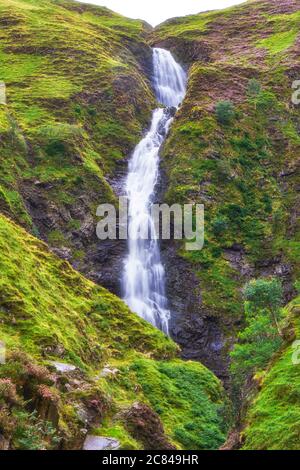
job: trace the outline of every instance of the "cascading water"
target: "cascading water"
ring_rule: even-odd
[[[156,235],[154,223],[151,217],[151,207],[159,174],[159,152],[165,139],[173,118],[169,108],[178,108],[185,95],[186,87],[186,75],[183,69],[174,59],[170,52],[156,47],[153,51],[154,87],[158,101],[167,108],[159,108],[154,110],[150,130],[137,146],[129,163],[129,169],[126,184],[126,192],[128,200],[128,213],[129,217],[128,226],[129,237],[128,244],[129,252],[125,262],[123,280],[124,300],[131,309],[143,318],[167,334],[170,315],[167,299],[165,293],[165,271],[161,262],[159,246]],[[144,233],[150,233],[147,240]]]

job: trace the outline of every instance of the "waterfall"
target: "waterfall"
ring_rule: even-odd
[[[186,85],[186,75],[183,69],[174,59],[170,52],[156,47],[153,52],[154,87],[157,99],[166,108],[158,108],[154,110],[150,129],[145,136],[136,147],[130,160],[125,190],[128,200],[128,233],[128,255],[124,264],[123,282],[124,300],[131,309],[140,316],[167,334],[170,315],[165,290],[165,272],[161,261],[159,244],[157,240],[154,223],[151,217],[151,207],[155,193],[155,188],[159,174],[159,153],[173,119],[169,108],[178,108],[185,95]],[[148,240],[142,235],[149,232]]]

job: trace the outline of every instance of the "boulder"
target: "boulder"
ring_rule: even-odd
[[[103,437],[99,436],[87,435],[83,446],[83,450],[95,451],[99,450],[115,450],[119,449],[121,443],[117,440],[112,438]]]

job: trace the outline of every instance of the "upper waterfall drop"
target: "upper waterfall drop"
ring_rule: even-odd
[[[169,51],[159,48],[154,48],[153,53],[154,83],[155,90],[158,101],[165,106],[178,108],[178,107],[184,98],[186,91],[186,80],[187,82],[186,74],[182,67],[177,63],[172,55]]]
[[[157,100],[167,108],[158,108],[154,110],[150,130],[137,146],[129,162],[129,166],[125,189],[128,200],[128,213],[129,217],[128,226],[128,255],[124,263],[123,283],[124,299],[128,306],[139,315],[167,334],[170,332],[168,327],[170,316],[165,290],[165,272],[161,260],[154,222],[151,216],[151,209],[159,174],[159,153],[173,119],[169,108],[178,108],[185,95],[186,87],[186,75],[183,69],[175,60],[170,52],[159,48],[154,48],[153,55],[154,88]],[[148,238],[144,237],[146,233],[150,234]]]

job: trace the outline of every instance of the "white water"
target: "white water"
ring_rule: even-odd
[[[173,107],[178,108],[185,95],[186,85],[186,75],[183,69],[174,59],[170,52],[156,48],[153,52],[154,86],[158,101],[166,107],[165,109],[159,108],[154,110],[150,130],[137,146],[129,163],[129,169],[126,184],[126,192],[128,199],[129,220],[128,225],[129,234],[128,249],[129,253],[125,261],[123,280],[124,300],[133,311],[168,335],[168,325],[170,317],[170,313],[165,292],[165,273],[160,256],[159,244],[156,238],[155,228],[150,211],[159,174],[159,152],[167,134],[173,118],[169,108]],[[150,235],[148,240],[141,236],[146,230]]]

